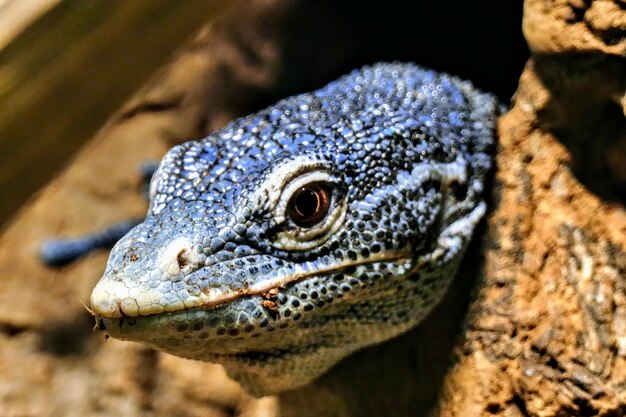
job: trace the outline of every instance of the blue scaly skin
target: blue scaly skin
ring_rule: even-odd
[[[456,78],[408,64],[379,64],[353,72],[313,93],[288,98],[260,112],[235,121],[206,139],[176,146],[164,157],[151,183],[149,210],[146,219],[115,245],[103,277],[92,292],[91,304],[101,330],[118,339],[138,341],[175,355],[223,364],[229,374],[253,395],[265,395],[307,384],[349,353],[400,334],[419,323],[439,301],[455,275],[466,246],[485,211],[483,196],[486,178],[493,159],[495,125],[499,108],[495,98]]]

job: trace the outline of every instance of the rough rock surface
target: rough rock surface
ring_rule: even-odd
[[[174,61],[118,112],[74,162],[22,211],[0,237],[0,416],[102,415],[263,416],[286,415],[386,416],[417,415],[459,416],[620,416],[626,414],[626,227],[624,183],[626,179],[626,121],[625,7],[623,1],[528,0],[525,4],[524,31],[533,55],[522,75],[512,110],[500,120],[500,147],[493,184],[492,211],[468,256],[454,288],[425,324],[391,342],[356,353],[308,388],[274,397],[252,400],[218,366],[180,359],[133,344],[107,340],[91,331],[91,318],[83,306],[102,270],[107,255],[101,252],[61,270],[47,269],[32,260],[40,240],[49,235],[74,235],[144,211],[134,167],[143,160],[159,158],[173,142],[200,137],[251,106],[253,96],[279,94],[281,51],[276,45],[289,7],[270,7],[280,1],[240,10],[206,28]]]
[[[501,119],[498,164],[494,186],[494,206],[482,244],[485,260],[462,337],[455,351],[457,361],[446,378],[438,415],[557,416],[620,416],[626,414],[626,216],[624,209],[624,164],[626,153],[626,60],[626,9],[620,1],[533,1],[525,3],[524,32],[534,55],[522,75],[512,110]]]

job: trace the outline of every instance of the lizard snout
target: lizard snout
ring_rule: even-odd
[[[178,292],[173,287],[187,276],[204,266],[206,258],[196,247],[190,238],[184,237],[177,237],[160,249],[152,249],[133,245],[132,239],[127,242],[121,242],[118,246],[120,256],[115,268],[110,268],[94,289],[91,296],[91,306],[96,315],[107,318],[131,317],[163,313],[167,294]],[[149,257],[148,251],[153,252]],[[182,303],[179,308],[185,307]]]

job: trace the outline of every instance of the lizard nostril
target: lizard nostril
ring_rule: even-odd
[[[187,256],[187,250],[188,249],[184,248],[177,254],[177,259],[178,265],[181,270],[185,268],[189,263],[189,260]]]
[[[193,247],[191,240],[185,237],[181,237],[174,240],[167,245],[161,253],[158,265],[159,269],[171,276],[190,273],[197,269],[204,261],[201,254]]]

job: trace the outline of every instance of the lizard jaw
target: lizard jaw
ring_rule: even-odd
[[[142,342],[156,349],[182,357],[222,364],[230,377],[239,382],[249,394],[256,396],[268,395],[305,385],[310,382],[347,355],[369,344],[380,342],[408,329],[429,312],[425,310],[390,327],[383,321],[375,323],[346,321],[319,327],[318,318],[326,316],[331,318],[341,314],[355,302],[360,303],[363,299],[355,296],[359,290],[354,293],[346,293],[343,298],[327,305],[316,314],[305,314],[298,319],[293,313],[288,319],[278,296],[275,312],[262,307],[262,296],[243,297],[210,309],[196,308],[152,316],[111,318],[96,316],[97,327],[111,336],[121,340]],[[239,317],[248,309],[250,319],[258,318],[260,324],[249,329],[236,322],[229,328],[224,328],[224,323],[233,313]],[[377,291],[371,288],[368,298],[375,302],[381,298]],[[385,280],[389,286],[388,291],[394,291],[399,282],[395,279]],[[256,311],[262,311],[268,319],[256,316]],[[328,277],[313,277],[310,279],[323,279]]]
[[[319,262],[307,262],[300,264],[290,264],[276,271],[273,275],[254,283],[245,282],[240,286],[231,285],[224,288],[213,289],[205,288],[184,300],[162,302],[165,295],[156,288],[148,288],[139,281],[126,279],[117,275],[111,276],[105,275],[95,287],[91,296],[91,308],[97,317],[104,318],[118,319],[124,317],[142,317],[182,311],[194,308],[210,308],[231,302],[239,298],[263,295],[291,284],[315,276],[327,275],[352,267],[380,262],[397,262],[402,263],[410,258],[411,249],[407,248],[396,253],[383,252],[364,259],[349,261],[344,260],[339,263],[331,263],[320,266]],[[214,273],[216,268],[227,269],[229,264],[242,258],[237,258],[232,260],[215,264],[193,272],[185,278],[195,282],[199,281],[198,276]]]

